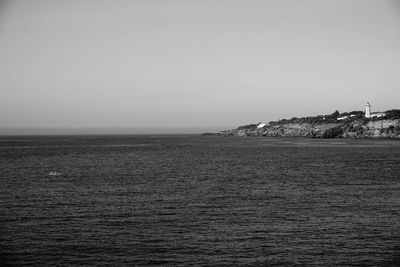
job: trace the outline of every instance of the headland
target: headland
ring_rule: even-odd
[[[290,119],[284,119],[276,121],[271,121],[267,123],[258,123],[241,126],[235,129],[225,130],[218,133],[207,133],[203,135],[236,136],[257,136],[280,137],[297,137],[320,138],[400,138],[400,110],[396,109],[383,112],[370,112],[370,106],[368,102],[365,111],[354,111],[341,113],[337,111],[329,115],[322,115],[298,118],[294,117]]]

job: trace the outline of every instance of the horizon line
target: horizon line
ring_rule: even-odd
[[[234,126],[158,126],[141,127],[119,126],[87,126],[83,127],[77,126],[22,126],[16,127],[0,127],[0,136],[29,135],[132,135],[155,134],[201,134],[210,131],[220,131],[236,127]]]

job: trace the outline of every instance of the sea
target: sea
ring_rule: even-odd
[[[76,136],[0,136],[0,262],[2,266],[252,266],[400,266],[400,140],[275,138],[261,137],[230,137],[187,135],[142,135]]]

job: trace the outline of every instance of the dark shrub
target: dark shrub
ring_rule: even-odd
[[[252,130],[257,128],[258,124],[248,124],[250,125],[246,125],[238,127],[238,130],[244,130],[249,129],[247,130]]]
[[[344,130],[340,127],[336,127],[328,129],[324,132],[323,137],[324,138],[337,138],[342,137],[343,131]]]

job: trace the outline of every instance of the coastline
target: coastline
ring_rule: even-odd
[[[276,121],[272,121],[268,123],[262,123],[245,125],[234,129],[221,131],[217,133],[206,133],[202,135],[233,136],[245,136],[290,137],[323,138],[363,138],[400,139],[400,113],[398,109],[385,112],[385,116],[374,118],[366,118],[361,111],[356,111],[348,113],[342,113],[336,112],[330,115],[318,115],[320,116],[286,119]]]

